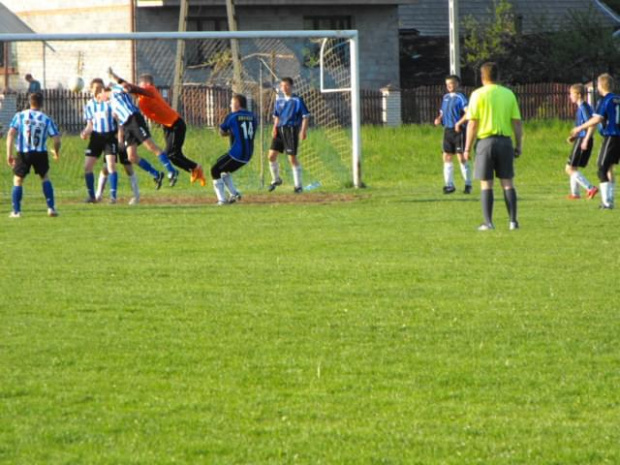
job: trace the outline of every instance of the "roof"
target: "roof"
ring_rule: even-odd
[[[20,18],[7,8],[4,4],[0,2],[0,33],[32,33],[35,32],[20,19]]]
[[[350,6],[363,5],[375,5],[379,6],[386,5],[398,5],[414,3],[417,0],[322,0],[235,0],[235,6],[293,6],[316,5]],[[181,0],[137,0],[137,7],[156,7],[179,6]],[[192,0],[191,6],[220,6],[224,7],[226,4],[225,0]]]
[[[611,27],[617,25],[615,21],[601,10],[596,0],[511,0],[515,13],[523,17],[523,33],[535,32],[542,17],[546,19],[552,28],[557,26],[568,11],[587,11],[591,9],[603,22]],[[445,36],[449,34],[448,15],[448,0],[414,0],[409,4],[399,6],[400,29],[409,30],[413,29],[426,36]],[[493,0],[468,0],[459,2],[459,17],[463,18],[469,15],[479,18],[488,17],[493,5]]]

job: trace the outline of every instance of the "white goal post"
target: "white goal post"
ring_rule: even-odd
[[[325,40],[322,44],[319,62],[321,78],[320,93],[333,92],[346,93],[350,103],[351,139],[352,184],[356,187],[363,187],[361,163],[362,163],[360,125],[361,127],[358,31],[354,30],[330,31],[247,31],[225,32],[146,32],[124,33],[90,33],[18,34],[0,34],[0,44],[8,42],[41,42],[39,43],[70,41],[78,42],[83,41],[144,41],[208,40],[219,41],[263,39],[285,40],[289,39],[312,40],[329,39],[342,42],[348,41],[349,46],[347,59],[350,68],[347,72],[348,85],[337,85],[328,90],[324,85],[324,52]]]

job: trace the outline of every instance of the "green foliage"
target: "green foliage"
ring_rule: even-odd
[[[286,204],[278,201],[289,184],[278,189],[267,203],[250,203],[265,192],[249,190],[245,202],[225,209],[212,206],[212,189],[191,189],[193,203],[161,204],[158,199],[175,196],[177,188],[144,194],[155,203],[131,208],[125,205],[83,205],[66,196],[61,199],[59,219],[47,219],[38,181],[30,177],[25,184],[24,217],[17,222],[2,216],[0,234],[0,464],[170,464],[174,463],[255,464],[556,464],[571,465],[620,463],[618,339],[620,324],[613,274],[620,265],[620,250],[614,234],[620,226],[618,211],[598,211],[596,201],[566,202],[568,183],[563,168],[569,147],[564,141],[571,124],[556,122],[527,122],[524,153],[516,164],[522,230],[510,233],[500,193],[496,192],[496,230],[487,234],[474,231],[480,219],[477,186],[472,196],[441,194],[441,130],[427,126],[362,129],[367,190],[335,192],[355,196],[352,202]],[[216,140],[194,131],[187,142],[211,151]],[[60,163],[50,173],[60,189],[66,165]],[[4,216],[9,210],[8,188],[0,192]],[[298,198],[321,196],[321,189]],[[594,180],[594,165],[584,171]],[[74,187],[84,182],[77,171]]]

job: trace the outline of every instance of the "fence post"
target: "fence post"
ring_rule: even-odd
[[[399,126],[402,124],[401,105],[401,90],[391,84],[381,89],[382,97],[382,121],[384,125],[391,126]]]

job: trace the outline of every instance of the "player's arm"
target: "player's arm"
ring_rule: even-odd
[[[586,129],[593,128],[599,124],[603,123],[605,119],[603,116],[595,114],[587,121],[581,125],[576,127],[572,129],[570,133],[571,137],[576,137],[581,131]]]
[[[86,126],[80,134],[80,137],[84,140],[85,140],[90,136],[93,131],[93,125],[92,120],[88,120]]]
[[[274,120],[272,132],[272,136],[275,137],[277,136],[277,129],[280,120],[278,116],[274,116]]]
[[[124,142],[124,129],[119,123],[118,128],[117,138],[119,145],[122,145]]]
[[[304,116],[302,119],[302,123],[300,133],[300,139],[304,141],[307,137],[307,132],[309,124],[309,116]]]
[[[474,119],[470,119],[467,127],[465,148],[463,153],[465,160],[470,160],[470,153],[475,143],[479,124],[479,121]]]
[[[442,110],[439,110],[439,114],[438,115],[435,119],[434,121],[434,125],[437,126],[441,125],[442,121],[442,118],[443,114]]]
[[[593,137],[595,131],[595,127],[589,127],[587,131],[585,136],[582,141],[581,148],[584,151],[588,149],[588,146],[590,141]]]
[[[13,168],[15,162],[14,153],[15,148],[14,145],[15,136],[17,132],[14,128],[10,128],[7,134],[7,164]]]
[[[53,159],[57,161],[59,160],[60,154],[61,143],[61,139],[60,135],[55,135],[57,136],[54,136],[52,140],[53,140]]]
[[[522,153],[522,149],[523,127],[521,119],[511,119],[513,129],[515,136],[515,157],[519,157]]]
[[[460,132],[462,124],[466,124],[467,120],[466,112],[467,108],[465,107],[463,115],[456,123],[455,126],[455,130],[456,132]]]
[[[143,88],[134,84],[129,83],[125,81],[122,85],[126,92],[138,95],[141,95],[149,97],[153,97],[154,93],[152,91]]]

